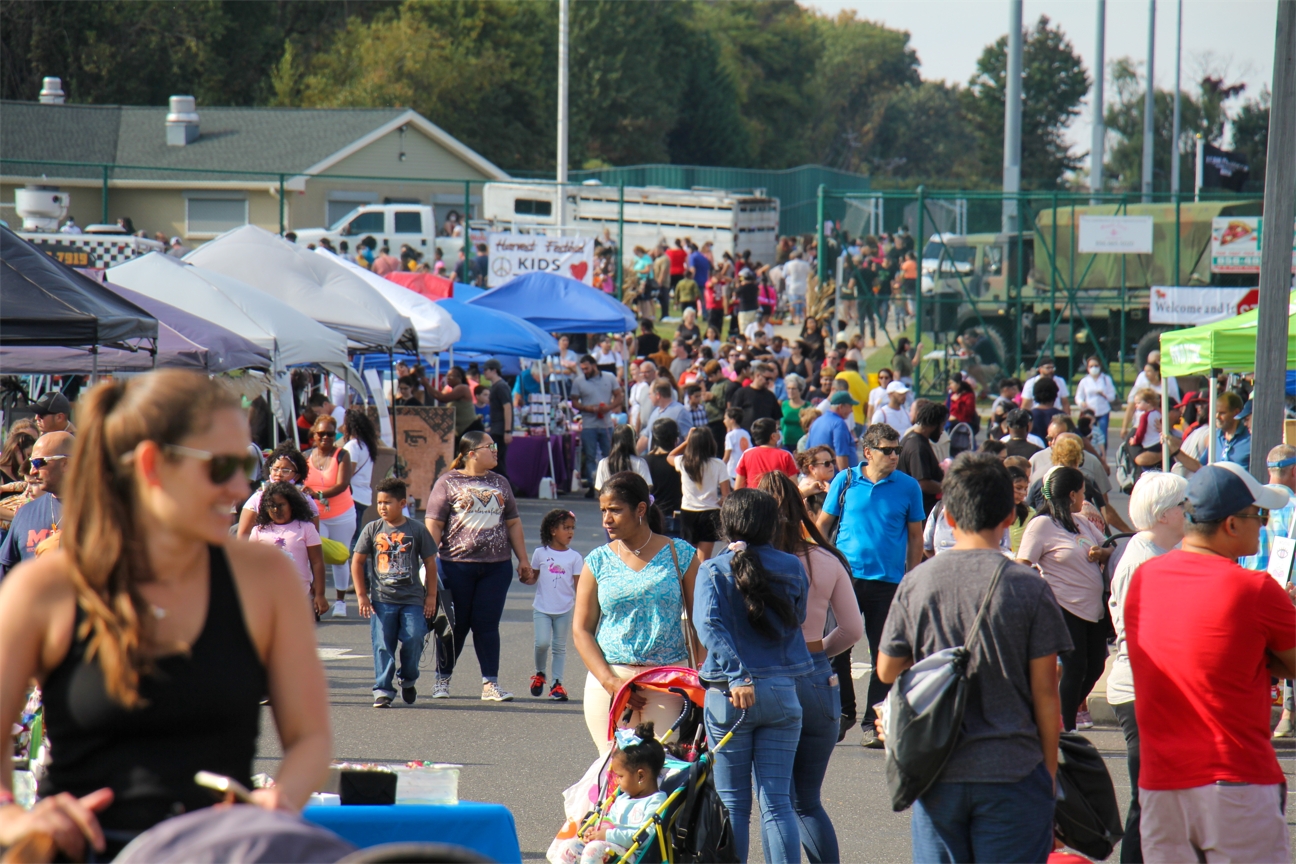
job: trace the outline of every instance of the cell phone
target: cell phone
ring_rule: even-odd
[[[194,777],[194,782],[198,785],[213,791],[222,796],[232,794],[237,802],[249,804],[253,803],[250,791],[236,780],[230,777],[206,771],[198,771]]]

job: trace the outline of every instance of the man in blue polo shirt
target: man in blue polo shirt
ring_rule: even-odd
[[[836,457],[837,468],[840,472],[853,467],[859,462],[850,424],[853,420],[853,409],[858,403],[848,391],[835,391],[829,399],[829,409],[813,422],[808,433],[806,449],[826,444],[832,448]]]
[[[921,561],[924,514],[921,486],[911,477],[897,470],[900,451],[900,434],[888,424],[873,424],[866,430],[863,441],[865,463],[837,474],[830,486],[817,524],[828,537],[840,519],[836,544],[852,568],[852,584],[864,622],[871,658],[876,658],[884,626],[893,599],[903,576]],[[833,666],[839,677],[842,709],[839,741],[856,720],[856,701],[850,670],[850,651],[833,658]],[[875,706],[885,698],[889,687],[881,682],[874,671],[870,675],[862,726],[864,747],[882,749],[874,728]]]

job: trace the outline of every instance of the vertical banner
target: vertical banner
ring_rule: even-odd
[[[426,509],[429,493],[435,480],[448,469],[453,459],[454,435],[454,408],[439,406],[399,406],[394,409],[395,430],[397,437],[397,462],[394,473],[406,482],[413,509],[417,511]]]
[[[594,274],[594,239],[587,237],[554,237],[532,234],[490,233],[488,245],[488,287],[498,287],[520,276],[536,273],[555,273],[593,286]]]

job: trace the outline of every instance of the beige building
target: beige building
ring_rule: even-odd
[[[173,97],[170,108],[0,101],[0,217],[16,229],[22,224],[14,212],[14,191],[34,183],[70,193],[69,215],[82,227],[129,217],[136,229],[178,237],[190,248],[240,225],[254,224],[271,231],[330,226],[357,206],[367,203],[415,203],[433,206],[438,227],[452,212],[474,218],[480,209],[481,181],[509,179],[505,172],[414,111],[403,109],[311,109],[194,107],[189,97]]]

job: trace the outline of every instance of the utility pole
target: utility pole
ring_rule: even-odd
[[[1173,123],[1171,161],[1171,189],[1173,200],[1177,203],[1181,185],[1180,179],[1181,94],[1182,28],[1183,0],[1177,0],[1177,23],[1173,113]],[[1178,273],[1174,284],[1178,284]]]
[[[1156,0],[1149,0],[1149,12],[1146,93],[1145,100],[1142,151],[1142,169],[1141,186],[1143,203],[1152,203],[1154,164],[1153,166],[1155,115],[1154,92],[1154,67]]]
[[[568,180],[569,95],[569,54],[570,0],[559,0],[559,56],[556,179],[559,184],[566,184]],[[560,199],[563,194],[560,188]]]
[[[1292,276],[1293,220],[1296,216],[1296,2],[1278,2],[1278,6],[1263,212],[1256,361],[1256,383],[1253,398],[1251,473],[1262,482],[1267,482],[1266,456],[1269,450],[1282,441],[1288,340],[1288,313]]]
[[[1005,94],[1004,156],[1003,176],[1002,231],[1006,234],[1012,234],[1020,230],[1016,194],[1020,190],[1021,170],[1021,137],[1023,50],[1022,29],[1023,9],[1022,0],[1009,0],[1010,17]]]
[[[1105,0],[1097,0],[1097,28],[1094,90],[1092,104],[1093,111],[1090,182],[1092,194],[1101,194],[1103,190],[1103,164],[1105,145],[1104,96],[1105,76]],[[1100,203],[1096,198],[1091,200],[1092,204]]]

